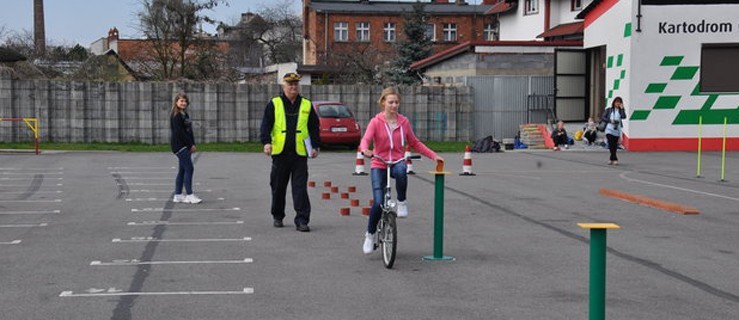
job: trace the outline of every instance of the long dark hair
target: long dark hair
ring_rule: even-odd
[[[177,112],[179,112],[178,108],[177,107],[177,101],[180,99],[185,99],[188,103],[189,106],[189,99],[185,93],[180,93],[175,96],[171,110],[170,116],[173,117],[175,116]]]
[[[625,108],[623,106],[623,101],[621,97],[619,96],[616,96],[612,102],[612,108],[616,108],[616,102],[620,102],[621,104],[621,108]]]

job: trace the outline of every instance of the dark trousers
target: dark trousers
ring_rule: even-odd
[[[177,174],[175,184],[175,194],[181,194],[184,185],[185,190],[188,195],[193,193],[192,188],[192,179],[194,171],[194,166],[191,157],[191,153],[189,148],[183,148],[177,152],[176,155],[178,157],[179,163],[178,173]]]
[[[612,134],[607,134],[606,136],[610,153],[610,160],[613,161],[618,161],[618,159],[616,153],[618,149],[619,142],[619,136],[611,135]]]
[[[296,216],[294,222],[296,225],[309,223],[311,208],[307,190],[308,170],[307,161],[307,157],[302,157],[295,154],[281,154],[272,157],[272,164],[270,178],[270,183],[272,194],[271,213],[274,219],[281,220],[285,217],[285,204],[286,191],[288,182],[292,179],[291,184],[294,208],[296,212]]]
[[[585,131],[584,133],[584,137],[589,144],[595,142],[595,141],[597,137],[597,132],[593,130],[591,131]]]
[[[553,141],[555,146],[564,145],[568,144],[568,139],[567,135],[563,135],[556,135],[553,137]]]

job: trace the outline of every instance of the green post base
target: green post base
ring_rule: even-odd
[[[454,257],[446,256],[436,257],[432,255],[433,256],[426,256],[422,257],[423,260],[428,261],[454,261],[455,259]]]

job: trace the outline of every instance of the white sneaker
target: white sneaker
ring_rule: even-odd
[[[407,201],[398,201],[397,206],[397,214],[398,218],[406,218],[408,215],[408,208],[406,202]]]
[[[366,254],[371,254],[374,249],[374,235],[367,232],[366,231],[363,246],[363,253]]]
[[[185,196],[185,197],[183,201],[184,203],[197,204],[203,201],[202,200],[202,199],[193,194],[192,194]]]
[[[180,203],[184,201],[185,197],[184,195],[180,194],[175,194],[172,201],[175,203]]]

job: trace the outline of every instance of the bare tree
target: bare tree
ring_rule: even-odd
[[[205,41],[198,38],[198,27],[203,23],[214,23],[213,19],[203,14],[203,11],[210,10],[220,4],[227,4],[226,0],[141,0],[143,8],[138,14],[140,22],[140,30],[145,36],[149,42],[145,48],[139,48],[141,55],[138,60],[139,65],[149,67],[154,73],[155,78],[166,79],[172,79],[180,77],[186,77],[188,73],[187,69],[190,65],[190,57],[197,60],[203,50],[212,50],[215,46],[203,45]],[[155,58],[146,60],[146,56],[151,56]],[[152,52],[146,52],[148,48]]]

